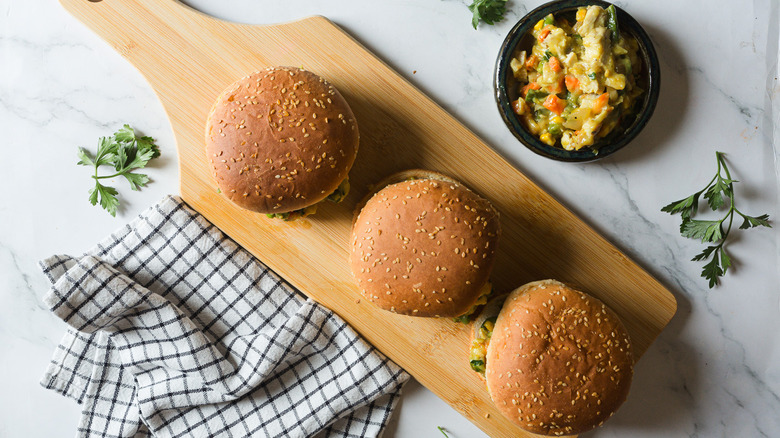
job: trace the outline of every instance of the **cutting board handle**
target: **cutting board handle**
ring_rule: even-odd
[[[163,41],[172,33],[170,29],[183,23],[192,28],[203,27],[205,21],[219,21],[175,0],[60,0],[61,5],[76,18],[96,33],[133,64],[145,75],[147,73],[142,62],[138,62],[140,57],[134,56],[137,51],[143,51],[159,41]],[[177,60],[172,55],[168,63],[172,66]]]
[[[193,113],[192,108],[182,104],[182,90],[187,90],[187,94],[199,96],[207,109],[222,89],[241,76],[275,64],[266,56],[266,52],[281,52],[287,54],[289,59],[284,59],[277,65],[302,65],[298,55],[303,51],[278,35],[302,35],[337,27],[323,16],[313,16],[290,22],[262,26],[227,22],[198,11],[176,0],[60,0],[61,5],[76,18],[96,33],[140,71],[154,89],[167,113],[177,137],[177,146],[183,146],[180,134],[194,116],[199,124],[205,123],[206,114]],[[246,46],[229,45],[226,41],[247,41]],[[243,52],[239,58],[234,55],[237,49]],[[204,63],[204,58],[215,62]]]
[[[141,71],[158,93],[164,93],[167,83],[157,83],[154,76],[160,72],[195,71],[203,67],[196,62],[197,55],[206,55],[218,58],[225,55],[225,51],[234,48],[219,45],[205,37],[204,29],[215,30],[225,38],[245,38],[253,40],[255,44],[248,47],[255,56],[253,64],[262,65],[262,51],[270,46],[285,46],[286,42],[277,37],[286,31],[292,33],[309,33],[312,28],[337,27],[323,16],[312,16],[288,22],[266,25],[254,25],[234,23],[218,19],[192,8],[176,0],[59,0],[64,8],[103,39]],[[283,47],[288,51],[292,51],[292,47]],[[161,57],[154,55],[164,54],[168,56]]]
[[[321,16],[311,16],[288,22],[263,25],[254,25],[234,23],[215,18],[184,4],[177,0],[59,0],[62,6],[77,19],[94,31],[134,64],[145,74],[144,70],[131,55],[138,45],[136,40],[142,37],[151,41],[161,41],[183,33],[195,36],[195,43],[204,26],[221,28],[225,33],[260,32],[267,34],[284,29],[306,32],[314,21],[326,22],[335,27],[329,20]],[[170,63],[179,62],[180,58],[171,56]],[[193,40],[185,38],[180,41],[192,44]],[[176,47],[186,54],[183,46]],[[144,35],[139,35],[142,29]]]
[[[106,30],[110,29],[110,35],[128,33],[134,27],[133,23],[146,20],[153,16],[165,16],[171,14],[182,16],[195,20],[212,19],[212,18],[176,0],[59,0],[62,6],[75,17],[105,38],[107,34]]]

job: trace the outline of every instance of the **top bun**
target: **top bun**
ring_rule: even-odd
[[[355,117],[346,101],[334,87],[316,74],[298,68],[274,67],[247,76],[229,86],[219,97],[213,107],[206,124],[206,149],[216,181],[222,193],[241,207],[261,213],[283,213],[301,209],[321,201],[333,192],[347,176],[357,154],[359,138]]]
[[[488,201],[447,176],[427,171],[402,172],[403,179],[414,178],[385,186],[369,198],[354,221],[351,242],[351,268],[364,297],[381,308],[400,314],[429,317],[456,317],[468,312],[484,292],[493,264],[500,231],[499,215]]]
[[[572,435],[582,433],[600,425],[615,412],[627,397],[633,373],[633,357],[629,335],[615,313],[599,300],[554,280],[545,280],[527,284],[515,290],[509,295],[497,319],[487,351],[486,378],[491,397],[502,413],[525,430],[541,435]]]

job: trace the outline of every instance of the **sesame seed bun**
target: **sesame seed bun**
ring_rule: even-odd
[[[382,187],[367,200],[354,221],[352,232],[350,261],[353,274],[365,298],[381,308],[400,314],[425,317],[455,317],[469,312],[488,284],[500,231],[499,215],[489,202],[451,178],[434,172],[415,170],[392,176],[389,181],[398,181]]]
[[[347,176],[357,154],[359,138],[357,124],[349,105],[334,87],[318,75],[298,68],[274,67],[247,76],[229,86],[215,102],[206,124],[206,150],[218,187],[231,201],[246,209],[263,213],[284,213],[304,208],[323,200],[336,189]]]
[[[458,181],[444,174],[433,171],[421,169],[409,169],[392,174],[375,184],[369,186],[370,190],[356,206],[353,213],[352,225],[354,226],[358,216],[368,201],[378,192],[388,186],[394,184],[407,181],[423,179],[429,179],[459,184]]]
[[[545,280],[527,284],[515,290],[508,296],[498,317],[487,350],[485,375],[489,392],[500,411],[511,420],[529,432],[545,435],[572,435],[582,433],[600,425],[614,413],[627,397],[633,374],[633,357],[629,335],[616,314],[598,299],[553,280]]]

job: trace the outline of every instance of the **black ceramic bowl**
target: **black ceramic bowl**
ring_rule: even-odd
[[[645,90],[634,106],[631,114],[623,118],[620,125],[605,137],[597,140],[593,147],[574,151],[567,150],[558,145],[550,146],[528,131],[512,108],[511,102],[517,99],[519,91],[510,67],[511,60],[517,48],[530,49],[533,44],[532,30],[536,23],[552,12],[555,16],[573,17],[579,7],[597,5],[606,9],[611,4],[598,0],[559,0],[547,3],[535,9],[525,16],[512,28],[501,47],[497,61],[494,76],[494,89],[499,111],[507,126],[517,139],[532,151],[543,156],[560,161],[580,162],[594,160],[608,156],[623,147],[636,137],[648,122],[656,106],[660,88],[660,68],[655,50],[649,37],[639,24],[625,11],[616,7],[620,31],[635,38],[639,47],[638,55],[643,63],[641,74],[636,84]]]

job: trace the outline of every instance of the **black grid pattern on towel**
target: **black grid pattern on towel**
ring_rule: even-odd
[[[41,267],[53,285],[44,302],[71,327],[58,347],[41,384],[76,400],[84,407],[77,436],[91,437],[200,436],[246,437],[251,436],[294,437],[371,437],[380,435],[409,375],[364,341],[336,314],[303,297],[177,197],[167,197],[81,257],[53,256],[41,262]]]

